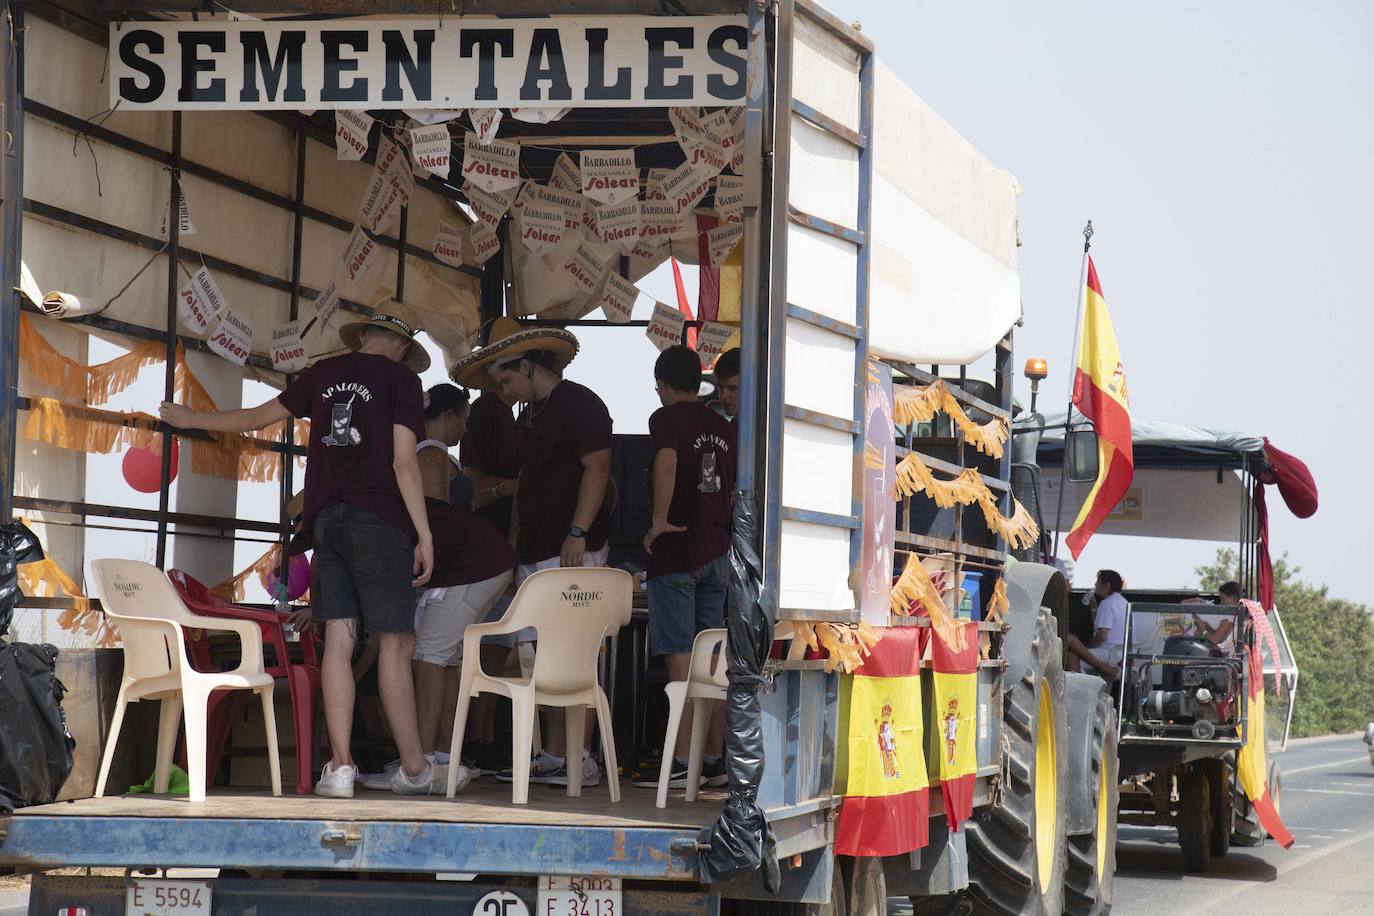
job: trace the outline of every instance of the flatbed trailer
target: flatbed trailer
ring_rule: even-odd
[[[981,910],[1060,913],[1067,886],[1084,913],[1110,908],[1110,870],[1096,853],[1100,728],[1066,705],[1058,636],[1066,587],[1055,571],[1026,562],[1005,574],[1006,543],[981,526],[976,506],[923,514],[906,498],[894,537],[896,556],[941,554],[984,573],[983,605],[1000,577],[1011,599],[1003,620],[979,625],[988,650],[978,669],[975,818],[955,833],[946,826],[939,791],[930,793],[930,844],[900,857],[843,857],[835,853],[840,676],[794,651],[747,665],[737,629],[769,635],[775,623],[857,623],[864,533],[865,396],[870,360],[883,360],[907,386],[940,383],[979,423],[1011,422],[1012,328],[1021,315],[1015,264],[1015,186],[875,60],[872,40],[808,0],[767,4],[715,0],[694,6],[747,36],[738,104],[743,106],[742,375],[738,496],[756,506],[758,604],[731,608],[731,754],[748,733],[762,769],[695,803],[653,809],[651,795],[630,789],[612,806],[603,785],[575,799],[535,788],[528,806],[512,806],[508,786],[475,784],[454,800],[401,798],[362,791],[351,802],[266,794],[242,787],[213,787],[205,803],[149,796],[73,799],[0,816],[0,863],[35,871],[31,913],[73,906],[116,913],[131,883],[169,869],[213,869],[213,912],[440,911],[512,894],[526,910],[539,909],[552,878],[607,882],[621,912],[884,912],[888,894],[933,897],[969,891]],[[335,169],[329,113],[261,112],[268,124],[288,127],[296,142],[295,198],[257,185],[255,158],[220,155],[261,124],[241,110],[219,128],[216,110],[171,111],[171,144],[145,111],[116,111],[108,127],[80,125],[86,112],[63,111],[60,61],[71,59],[92,77],[125,15],[140,21],[150,4],[35,0],[26,7],[33,30],[0,63],[49,75],[40,85],[6,84],[6,128],[47,150],[83,129],[126,168],[179,169],[212,187],[242,236],[272,230],[251,216],[257,206],[294,211],[294,267],[285,279],[252,237],[239,254],[179,250],[175,219],[163,279],[177,261],[199,257],[214,270],[297,304],[325,284],[302,278],[302,243],[314,231],[348,232],[355,196],[342,177],[310,182],[311,169]],[[536,312],[520,264],[504,257],[446,272],[415,239],[434,214],[413,203],[410,230],[378,234],[400,287],[472,294],[484,321],[511,310],[528,319]],[[529,167],[544,178],[555,166],[540,137],[573,146],[630,144],[649,136],[640,167],[670,168],[682,162],[666,107],[578,109],[558,123],[514,128],[530,145]],[[6,214],[47,245],[57,224],[70,245],[126,244],[160,252],[156,240],[67,206],[7,196]],[[947,475],[974,468],[1010,516],[1009,457],[978,456],[938,425],[905,428],[897,445]],[[551,18],[629,14],[629,22],[662,28],[657,2],[481,3],[466,3],[465,16],[554,12]],[[166,466],[160,509],[140,517],[158,524],[158,562],[182,526],[263,531],[238,520],[170,511]],[[164,325],[86,319],[91,330],[177,345],[172,281]],[[306,14],[427,14],[399,5],[281,0],[270,11]],[[14,504],[31,511],[121,517],[119,507],[29,493]],[[43,871],[71,865],[126,869],[124,879],[53,877]],[[743,838],[731,874],[719,874],[720,835],[734,830]],[[1,289],[15,285],[22,232],[8,235]],[[163,30],[187,23],[190,4],[159,0]],[[23,409],[6,391],[0,400],[10,444]],[[52,163],[28,162],[29,173],[57,196]],[[455,184],[424,180],[418,192],[462,197]],[[994,381],[979,388],[965,367],[981,358]],[[19,298],[7,297],[3,318],[15,327]],[[1073,766],[1052,766],[1072,736]],[[579,317],[551,319],[571,327],[608,324]],[[927,717],[932,677],[927,660],[922,677]],[[101,743],[103,721],[77,739]],[[5,353],[0,368],[16,377],[15,353]],[[779,886],[766,886],[772,858],[779,865]],[[1068,839],[1078,841],[1080,866],[1068,861]],[[888,100],[885,117],[875,118],[875,94]],[[665,25],[691,28],[693,17],[672,17]],[[261,184],[290,185],[279,169]],[[918,151],[925,173],[905,172]],[[507,896],[499,916],[522,912]],[[192,126],[211,133],[181,144]],[[874,153],[888,143],[886,171]],[[255,351],[251,368],[271,374]],[[895,614],[885,625],[919,624]],[[243,13],[268,11],[250,0]]]

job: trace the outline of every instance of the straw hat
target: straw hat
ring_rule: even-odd
[[[369,327],[378,327],[404,336],[412,342],[403,360],[404,364],[418,374],[422,373],[430,367],[432,361],[423,346],[413,339],[421,328],[415,310],[395,299],[382,302],[374,306],[374,314],[366,321],[352,322],[344,325],[339,332],[340,339],[350,350],[357,351],[362,347],[362,331]]]
[[[545,351],[554,354],[556,370],[560,372],[573,360],[579,349],[577,338],[566,330],[554,328],[524,328],[514,319],[504,316],[493,321],[488,344],[473,351],[456,361],[450,373],[451,379],[467,388],[494,391],[497,387],[487,371],[491,366],[532,351]]]
[[[286,508],[286,517],[293,522],[303,514],[304,506],[304,490],[302,489],[295,494],[288,502]]]

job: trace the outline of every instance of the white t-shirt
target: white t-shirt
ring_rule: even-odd
[[[1095,630],[1107,629],[1109,633],[1105,642],[1094,651],[1100,657],[1114,659],[1113,663],[1118,664],[1123,655],[1126,632],[1126,624],[1128,601],[1118,592],[1100,600],[1097,608],[1094,625]]]

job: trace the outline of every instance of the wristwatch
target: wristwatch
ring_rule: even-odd
[[[586,538],[586,533],[583,528],[576,526],[572,526],[569,531],[569,536],[575,538]]]

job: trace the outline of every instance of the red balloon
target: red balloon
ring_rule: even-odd
[[[122,464],[123,477],[132,489],[143,493],[154,493],[160,490],[162,459],[160,440],[153,447],[132,447],[126,451]],[[177,438],[172,437],[170,480],[175,480],[178,472],[179,458],[179,446]]]

